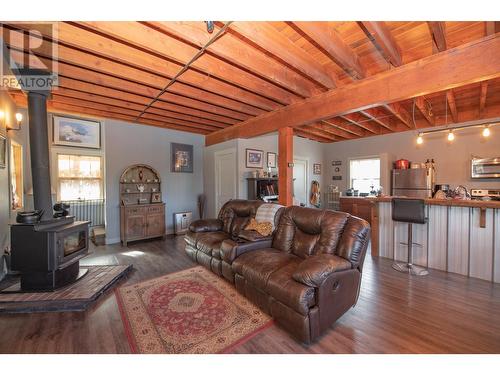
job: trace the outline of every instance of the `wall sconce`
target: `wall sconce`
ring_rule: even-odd
[[[6,129],[7,132],[11,130],[19,131],[21,128],[22,121],[23,117],[21,113],[16,113],[15,116],[17,124],[17,128],[13,128],[8,126],[7,124]]]

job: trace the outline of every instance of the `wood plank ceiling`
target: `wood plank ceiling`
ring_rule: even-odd
[[[500,32],[499,22],[234,22],[226,24],[217,21],[214,33],[208,33],[204,22],[60,22],[58,26],[58,70],[61,85],[53,91],[49,106],[51,111],[122,120],[207,135],[298,102],[315,95],[373,77],[384,72],[485,37]],[[321,142],[332,142],[479,119],[500,117],[500,78],[425,95],[303,125],[294,129],[296,135]],[[1,23],[9,33],[5,41],[16,61],[27,61],[23,42],[26,23]],[[14,90],[11,95],[19,106],[26,106],[25,94]],[[49,50],[39,49],[35,56],[42,62],[52,59]],[[30,64],[37,68],[37,60],[32,58]],[[46,35],[42,35],[48,42],[55,42]],[[211,40],[225,27],[217,39]]]

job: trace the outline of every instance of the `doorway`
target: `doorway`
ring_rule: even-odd
[[[293,185],[294,199],[297,204],[301,205],[308,206],[308,177],[308,161],[301,159],[294,159],[293,176]]]
[[[223,151],[219,151],[214,154],[215,158],[215,217],[217,215],[223,205],[228,201],[237,197],[236,176],[237,178],[236,167],[236,149],[232,148]]]

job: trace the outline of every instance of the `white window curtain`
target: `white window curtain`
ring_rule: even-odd
[[[99,199],[103,198],[102,169],[102,164],[101,157],[97,156],[90,156],[70,155],[58,154],[58,161],[59,199],[64,201],[71,200],[79,200]]]
[[[380,186],[380,158],[367,158],[365,159],[358,159],[350,160],[350,187],[362,193],[368,193],[372,190],[372,186],[376,191]]]

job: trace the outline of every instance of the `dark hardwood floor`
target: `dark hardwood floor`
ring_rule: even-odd
[[[347,313],[316,343],[308,347],[299,344],[284,331],[274,325],[235,349],[234,353],[500,353],[500,285],[433,270],[429,276],[420,278],[412,277],[393,271],[389,260],[367,256],[365,265],[360,298],[357,305]],[[128,353],[129,349],[115,297],[112,292],[102,297],[95,305],[86,312],[58,313],[0,314],[0,353]],[[84,260],[83,264],[116,264],[131,263],[135,266],[128,279],[123,282],[128,284],[194,266],[193,262],[185,255],[182,237],[168,238],[164,241],[154,241],[131,244],[126,249],[119,245],[103,246],[92,249],[92,254]]]

